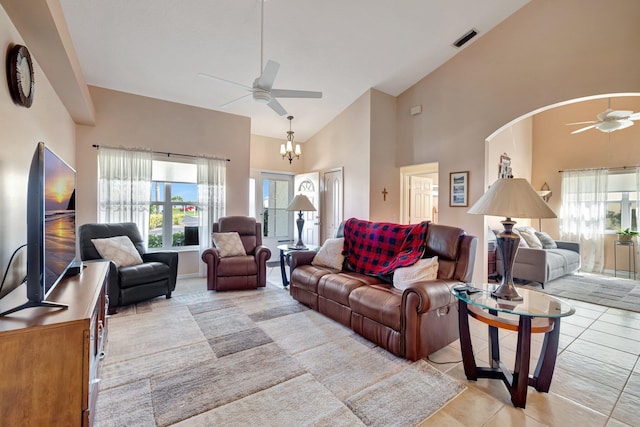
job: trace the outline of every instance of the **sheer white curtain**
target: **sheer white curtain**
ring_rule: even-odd
[[[98,179],[99,183],[98,196],[98,221],[101,223],[132,222],[136,223],[142,235],[146,246],[148,235],[149,213],[149,206],[151,186],[152,153],[148,151],[100,147],[98,153]]]
[[[587,272],[603,273],[604,267],[604,241],[606,224],[607,202],[607,192],[608,170],[597,170],[567,171],[562,173],[562,184],[561,188],[562,198],[560,233],[561,240],[580,242],[581,259],[582,263],[581,270]]]
[[[635,217],[636,230],[640,232],[640,165],[635,168],[635,214],[632,209],[632,213]],[[635,247],[636,251],[635,255],[635,259],[636,271],[640,265],[640,242],[636,240],[636,244]],[[631,196],[634,195],[632,192]]]
[[[212,224],[225,215],[226,185],[226,160],[203,158],[197,158],[197,172],[199,215],[199,244],[200,254],[211,246],[211,232]],[[200,261],[200,276],[206,275],[206,267],[204,263]]]

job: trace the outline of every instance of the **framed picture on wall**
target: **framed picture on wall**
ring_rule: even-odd
[[[461,172],[456,172],[450,173],[450,201],[449,205],[452,207],[468,207],[468,197],[469,175],[469,171],[463,171]]]

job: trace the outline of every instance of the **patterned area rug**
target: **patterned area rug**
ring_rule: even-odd
[[[284,289],[270,286],[259,290],[219,293],[206,291],[203,279],[181,280],[172,299],[157,298],[149,302],[125,308],[109,319],[109,341],[102,371],[96,418],[98,426],[208,426],[217,425],[240,426],[326,425],[339,426],[416,426],[465,389],[464,385],[434,369],[426,361],[410,362],[396,357],[355,334],[350,330],[294,301]]]
[[[543,290],[539,284],[529,284],[522,287],[539,291],[563,298],[577,300],[610,307],[633,311],[640,312],[640,282],[623,278],[583,273],[576,273],[548,282]]]

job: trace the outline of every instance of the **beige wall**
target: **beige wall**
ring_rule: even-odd
[[[291,164],[279,154],[280,150],[280,146],[286,139],[286,131],[288,128],[283,128],[283,138],[273,138],[262,136],[252,134],[250,138],[250,169],[284,172],[297,174],[304,172],[303,167],[304,157],[308,155],[305,148],[306,144],[301,144],[302,153],[299,159],[294,158]]]
[[[532,162],[533,168],[532,181],[537,189],[546,181],[553,192],[548,204],[559,215],[561,210],[561,170],[605,167],[610,168],[640,165],[640,125],[637,124],[629,128],[608,134],[593,129],[573,135],[569,132],[587,125],[577,125],[567,126],[567,123],[592,120],[601,112],[608,108],[608,98],[603,98],[575,103],[549,109],[533,116],[533,155]],[[611,107],[616,110],[640,111],[640,97],[611,97]],[[614,269],[613,251],[615,235],[607,235],[605,245],[605,269]],[[542,220],[542,229],[559,239],[559,220]],[[627,254],[619,249],[618,267],[627,268]]]
[[[344,219],[355,217],[365,219],[369,219],[370,197],[369,189],[370,185],[371,131],[370,123],[372,91],[368,91],[341,113],[330,123],[305,143],[303,148],[306,153],[303,157],[305,171],[321,171],[340,167],[344,167]]]
[[[3,202],[0,207],[0,271],[4,272],[13,251],[26,242],[26,196],[28,171],[37,143],[41,140],[70,165],[76,167],[75,146],[75,125],[38,63],[38,58],[32,56],[35,72],[34,102],[31,108],[20,107],[12,103],[4,70],[0,79],[0,168],[0,198]],[[3,62],[9,45],[14,44],[24,44],[23,40],[2,7],[0,5],[0,44],[3,54]],[[10,288],[22,278],[12,274],[8,278],[5,291]],[[26,259],[21,257],[18,261],[23,271]]]
[[[400,171],[396,164],[395,132],[396,134],[395,119],[396,98],[376,90],[371,90],[370,137],[371,141],[370,176],[369,182],[370,202],[369,220],[400,223]],[[382,192],[386,189],[386,201]]]
[[[476,202],[485,189],[485,139],[498,129],[513,120],[537,109],[563,101],[596,94],[640,91],[640,56],[634,54],[640,37],[640,2],[633,0],[616,0],[612,3],[593,0],[534,0],[505,21],[470,45],[451,60],[399,96],[397,102],[398,166],[439,161],[440,182],[448,182],[448,174],[453,171],[470,170],[470,203]],[[439,219],[440,223],[461,226],[471,234],[482,236],[485,232],[483,217],[466,214],[467,208],[451,207],[441,201]],[[479,251],[474,271],[474,280],[481,280],[487,255]],[[411,106],[423,105],[422,115],[410,116],[408,112]],[[443,184],[440,188],[440,201],[449,199],[449,187]]]
[[[78,224],[97,221],[97,150],[91,145],[142,147],[158,151],[192,155],[203,155],[227,158],[231,160],[227,165],[227,190],[226,211],[228,215],[245,215],[248,210],[250,118],[183,105],[95,87],[89,87],[96,111],[96,126],[77,126],[78,191]],[[179,274],[197,273],[198,260],[195,252],[180,253]]]

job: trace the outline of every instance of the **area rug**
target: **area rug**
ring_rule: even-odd
[[[587,302],[599,305],[633,311],[640,312],[640,282],[624,278],[615,277],[584,273],[576,273],[545,283],[544,289],[538,284],[529,284],[522,287],[539,291],[563,298]]]
[[[424,360],[412,362],[396,357],[335,322],[293,300],[286,290],[273,286],[258,290],[220,293],[205,290],[204,280],[179,281],[173,299],[160,298],[124,309],[108,319],[109,341],[102,369],[96,416],[97,426],[206,426],[217,425],[240,426],[321,426],[416,426],[465,389],[463,384],[433,368]]]

